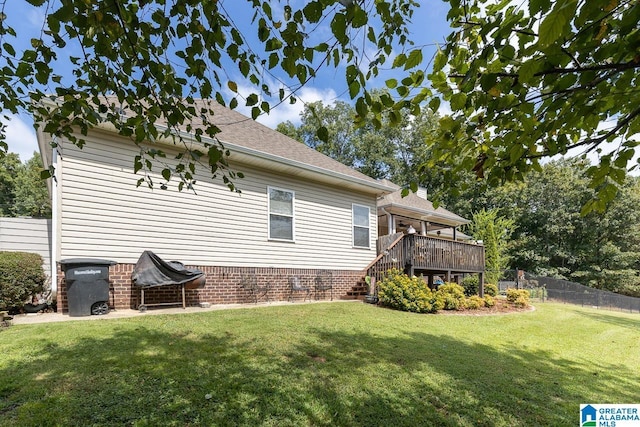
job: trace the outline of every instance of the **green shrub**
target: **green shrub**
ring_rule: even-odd
[[[477,295],[473,295],[473,296],[467,298],[465,305],[467,309],[476,310],[482,307],[484,307],[485,303],[484,304],[484,299]]]
[[[479,286],[479,279],[477,275],[466,276],[462,281],[462,287],[463,285],[465,295],[468,296],[477,295]]]
[[[529,306],[529,299],[521,295],[514,301],[514,305],[519,308],[524,308]]]
[[[495,298],[493,296],[489,295],[485,295],[484,298],[484,305],[489,308],[494,307],[496,304]]]
[[[527,290],[529,290],[530,298],[534,298],[543,299],[547,298],[547,291],[545,287],[535,287],[533,288]]]
[[[509,288],[506,292],[507,301],[513,304],[517,307],[522,308],[529,306],[529,301],[530,295],[528,290],[524,289],[517,289]]]
[[[37,293],[43,291],[46,279],[42,266],[42,259],[40,255],[32,253],[18,252],[0,252],[0,310],[15,311],[23,307],[24,303],[32,296]]]
[[[464,289],[462,286],[455,283],[447,283],[447,284],[440,286],[437,292],[442,298],[444,302],[444,310],[461,310],[465,308],[466,298],[465,299]]]
[[[398,270],[388,270],[386,275],[378,285],[378,295],[380,304],[394,309],[419,313],[435,313],[444,306],[443,301],[438,297],[437,293],[430,290],[425,282],[419,278],[415,277],[411,278]]]
[[[498,288],[495,284],[489,283],[488,283],[484,285],[484,291],[485,295],[490,295],[488,296],[496,297],[498,294]]]

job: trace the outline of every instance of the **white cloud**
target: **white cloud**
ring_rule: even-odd
[[[42,29],[46,24],[46,16],[45,11],[41,8],[33,8],[28,11],[26,15],[27,21],[30,25],[38,29]]]
[[[0,122],[6,126],[6,141],[8,145],[8,151],[17,153],[22,161],[30,159],[33,155],[34,151],[38,151],[37,141],[35,131],[30,120],[14,114],[2,114],[0,117]],[[5,120],[5,115],[11,120]]]
[[[290,121],[296,125],[300,123],[300,115],[304,108],[305,104],[320,101],[326,105],[330,105],[334,103],[337,98],[336,92],[332,88],[324,89],[320,89],[307,86],[301,89],[294,95],[298,102],[291,104],[287,99],[281,104],[274,106],[275,102],[271,99],[272,108],[269,114],[263,114],[257,118],[257,122],[274,129],[280,122]],[[245,97],[252,93],[255,93],[255,89],[250,86],[246,86],[238,85],[238,92]],[[242,105],[243,101],[239,99],[239,105],[235,110],[251,118],[251,107],[246,107]],[[231,92],[227,92],[232,96]]]

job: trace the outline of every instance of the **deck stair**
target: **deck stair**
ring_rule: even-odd
[[[351,290],[347,291],[346,294],[341,298],[347,300],[364,300],[364,299],[368,292],[368,286],[364,278],[359,279],[356,285],[352,286]]]

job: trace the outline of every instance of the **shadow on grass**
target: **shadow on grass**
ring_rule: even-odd
[[[618,315],[611,314],[605,311],[571,310],[577,314],[586,317],[598,322],[608,323],[613,325],[636,330],[640,330],[640,314],[636,313],[635,314],[629,313],[629,315],[636,317],[625,317]],[[620,314],[625,312],[616,312]]]
[[[306,331],[302,339],[292,339],[288,346],[270,346],[259,337],[223,332],[200,335],[184,331],[171,333],[140,326],[116,330],[107,338],[82,338],[64,346],[43,338],[21,361],[0,364],[0,420],[4,426],[51,425],[129,425],[146,426],[169,425],[289,425],[346,426],[487,425],[571,425],[578,419],[579,404],[599,399],[614,402],[634,402],[638,397],[633,386],[640,381],[640,374],[616,365],[584,366],[545,352],[468,343],[446,336],[417,332],[390,338],[362,332],[348,333],[319,328]]]

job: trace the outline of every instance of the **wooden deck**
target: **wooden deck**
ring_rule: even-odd
[[[480,245],[465,243],[443,239],[418,235],[405,235],[398,233],[394,235],[382,236],[378,241],[378,258],[367,268],[367,275],[380,280],[384,273],[390,269],[394,268],[404,271],[410,275],[423,273],[428,274],[438,274],[447,275],[465,273],[483,273],[485,268],[484,247]]]

